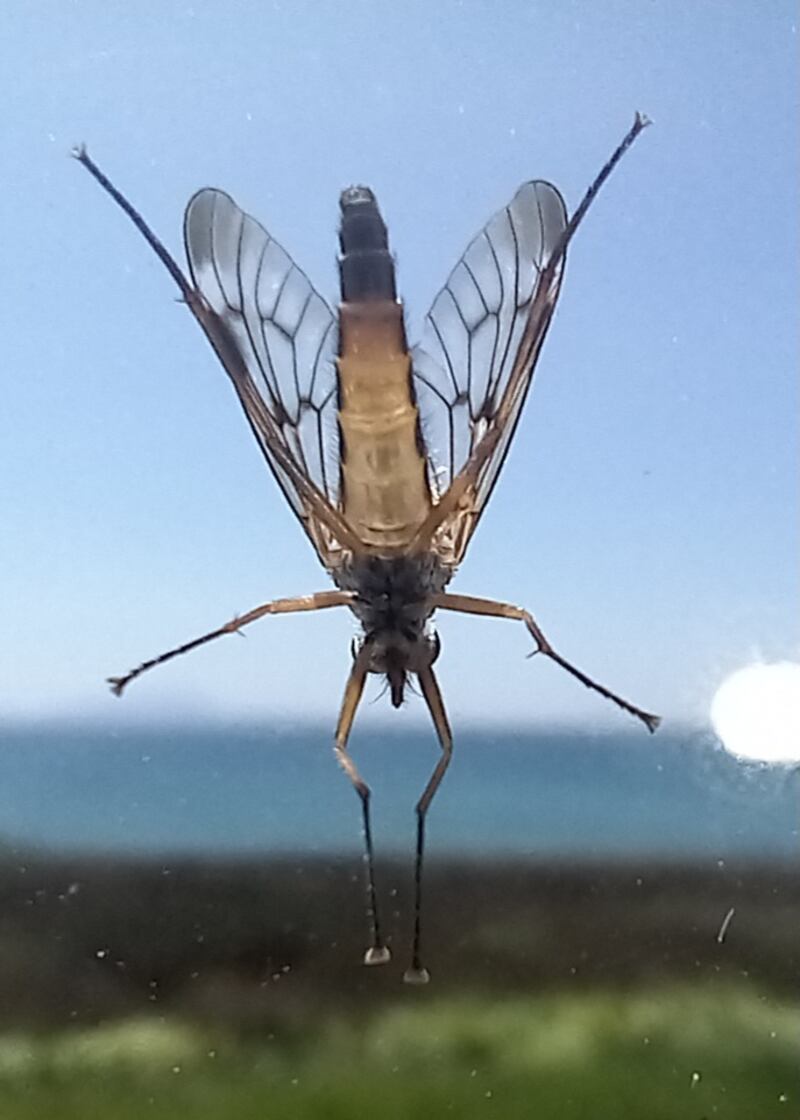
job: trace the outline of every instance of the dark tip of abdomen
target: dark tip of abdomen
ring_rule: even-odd
[[[371,203],[377,205],[374,193],[369,187],[363,186],[352,186],[342,191],[340,198],[340,207],[342,211],[351,206]]]
[[[388,234],[374,194],[369,187],[353,186],[343,191],[340,197],[341,218],[340,237],[341,256],[340,260],[341,292],[343,301],[396,299],[394,263],[388,249]]]
[[[387,231],[374,194],[369,187],[355,186],[343,191],[340,200],[341,217],[340,234],[340,242],[342,254],[353,252],[388,249]]]

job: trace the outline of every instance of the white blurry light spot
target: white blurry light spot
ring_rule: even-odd
[[[722,683],[712,700],[710,717],[715,731],[726,750],[735,755],[765,762],[787,763],[800,761],[800,664],[791,661],[771,664],[754,664],[735,672]]]

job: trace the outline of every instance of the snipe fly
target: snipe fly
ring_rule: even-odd
[[[380,927],[374,876],[369,791],[346,746],[368,673],[384,675],[393,707],[401,706],[409,676],[415,677],[433,720],[442,754],[417,804],[414,933],[408,983],[425,983],[430,976],[421,959],[421,896],[426,814],[452,757],[452,734],[433,668],[440,644],[430,622],[436,609],[517,620],[527,626],[536,652],[550,658],[585,685],[655,730],[660,721],[576,668],[554,649],[528,610],[503,602],[447,591],[487,503],[509,449],[559,295],[568,245],[606,178],[649,121],[639,114],[570,219],[559,191],[546,181],[527,181],[470,243],[427,314],[421,343],[409,350],[386,229],[373,192],[363,185],[346,189],[340,197],[340,304],[334,313],[279,244],[223,191],[203,188],[190,199],[183,219],[188,278],[142,218],[81,147],[73,154],[131,219],[164,264],[230,378],[264,457],[336,588],[305,596],[272,600],[109,681],[116,694],[145,671],[268,615],[347,606],[361,623],[335,733],[335,756],[358,793],[362,807],[370,934],[365,964],[383,963],[391,957]]]

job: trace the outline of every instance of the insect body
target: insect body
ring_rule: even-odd
[[[570,219],[558,190],[544,181],[528,182],[472,241],[431,307],[421,343],[409,351],[385,226],[372,190],[352,186],[341,195],[340,307],[336,316],[280,246],[223,191],[203,189],[187,205],[184,232],[190,279],[186,276],[142,218],[81,148],[74,154],[131,218],[171,274],[229,376],[267,462],[336,587],[305,597],[273,600],[110,681],[117,694],[144,671],[267,615],[348,606],[361,624],[335,734],[335,753],[361,799],[366,856],[370,936],[366,964],[389,960],[379,921],[374,875],[369,792],[346,747],[368,673],[385,675],[393,706],[400,707],[409,677],[415,677],[433,719],[442,753],[416,807],[415,916],[412,960],[404,979],[417,984],[429,979],[421,958],[421,898],[426,814],[452,756],[452,735],[433,668],[440,646],[430,620],[437,609],[523,621],[539,652],[655,731],[659,720],[593,680],[557,653],[526,609],[488,599],[449,593],[446,589],[467,548],[506,456],[559,294],[567,246],[600,187],[648,120],[638,116]]]
[[[341,197],[340,263],[341,291],[337,369],[341,467],[341,507],[362,543],[388,556],[406,548],[432,508],[414,390],[411,358],[406,341],[402,306],[396,298],[394,262],[389,253],[386,230],[373,193],[366,188],[350,188]]]

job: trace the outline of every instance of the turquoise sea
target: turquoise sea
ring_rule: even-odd
[[[264,853],[349,851],[361,847],[358,799],[332,759],[330,729],[319,727],[169,727],[127,730],[48,726],[0,729],[0,846],[149,853]],[[429,816],[430,853],[557,858],[627,857],[788,859],[798,855],[799,772],[740,763],[725,754],[709,732],[661,730],[655,737],[636,731],[604,733],[471,729],[457,736],[454,760]],[[355,758],[373,789],[375,843],[380,853],[410,853],[414,837],[414,804],[438,755],[433,735],[416,727],[409,730],[360,728],[351,741]]]

